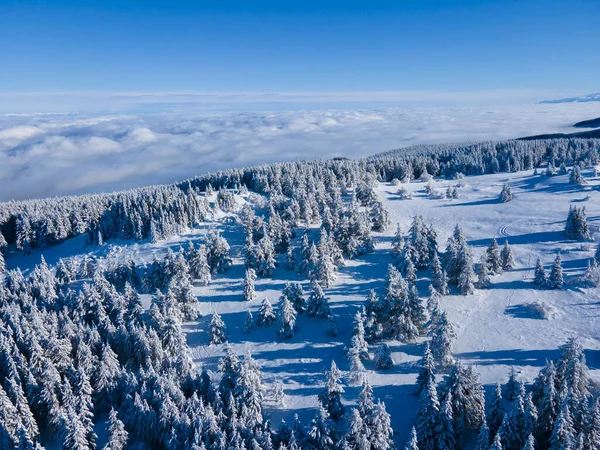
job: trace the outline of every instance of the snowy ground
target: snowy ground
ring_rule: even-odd
[[[571,286],[559,291],[539,289],[532,283],[533,269],[538,255],[547,268],[560,250],[567,281],[583,272],[597,244],[565,241],[562,231],[570,205],[585,205],[594,240],[600,240],[600,179],[593,179],[590,171],[583,171],[590,184],[581,188],[568,185],[568,176],[542,177],[526,171],[513,174],[488,175],[435,183],[440,190],[459,184],[459,200],[432,199],[426,196],[423,182],[410,183],[407,187],[413,191],[413,200],[400,200],[396,193],[398,187],[382,183],[376,190],[390,212],[392,224],[386,233],[375,233],[376,251],[342,267],[336,282],[325,292],[338,319],[340,332],[336,339],[326,335],[327,320],[299,315],[299,332],[293,339],[283,342],[277,340],[275,327],[260,329],[249,335],[243,333],[246,310],[257,313],[263,298],[268,297],[275,307],[286,280],[301,281],[308,292],[308,283],[280,265],[272,279],[259,279],[256,284],[258,297],[250,303],[242,300],[243,266],[241,229],[231,219],[223,216],[184,235],[158,244],[142,243],[128,246],[125,242],[90,248],[81,236],[44,252],[47,261],[54,265],[60,256],[73,256],[90,251],[102,255],[112,252],[123,256],[132,255],[138,262],[150,260],[153,252],[164,252],[168,245],[175,249],[189,240],[199,241],[210,227],[219,227],[231,246],[235,264],[227,273],[217,276],[209,286],[194,288],[201,303],[203,318],[185,326],[194,361],[215,372],[224,346],[208,346],[207,326],[212,312],[223,315],[231,345],[240,354],[250,351],[263,368],[264,383],[270,387],[276,378],[282,381],[286,395],[284,408],[267,403],[274,425],[298,412],[305,423],[312,417],[324,379],[324,372],[333,358],[343,370],[349,369],[344,346],[350,341],[353,316],[372,288],[381,291],[388,264],[393,261],[390,250],[396,222],[406,231],[414,215],[421,214],[437,231],[441,251],[457,222],[462,226],[477,260],[494,236],[501,245],[507,237],[515,255],[516,269],[492,278],[492,287],[469,296],[450,295],[442,299],[442,306],[458,329],[454,356],[475,366],[488,390],[496,381],[505,382],[511,365],[515,367],[523,381],[531,382],[547,359],[558,357],[557,347],[575,334],[586,349],[587,362],[596,381],[600,382],[600,295],[597,289],[583,289]],[[405,443],[417,409],[417,399],[413,394],[417,368],[415,364],[423,353],[423,340],[415,344],[390,343],[396,365],[389,371],[377,371],[370,362],[365,364],[376,396],[385,400],[399,443]],[[550,320],[535,319],[522,304],[540,300],[555,309],[556,313]],[[15,256],[7,261],[9,268],[27,268],[39,260],[39,253],[27,256]],[[513,201],[503,204],[496,199],[505,181],[509,184],[515,196]],[[355,402],[360,388],[348,386],[343,399],[349,404]],[[422,271],[419,275],[419,291],[426,297],[429,273]]]

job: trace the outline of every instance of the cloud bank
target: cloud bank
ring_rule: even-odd
[[[510,138],[541,133],[573,131],[570,124],[600,115],[598,104],[562,104],[495,107],[337,110],[322,111],[264,112],[195,114],[190,112],[166,114],[112,115],[52,114],[0,115],[0,201],[113,190],[175,181],[210,171],[272,162],[340,156],[361,157],[396,148],[423,143],[460,142]]]

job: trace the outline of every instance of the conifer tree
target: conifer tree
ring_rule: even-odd
[[[489,432],[490,436],[496,434],[500,428],[504,420],[505,414],[500,384],[496,383],[488,409],[487,416],[487,421],[489,428]]]
[[[490,445],[490,450],[503,450],[503,448],[500,436],[498,433],[495,436],[491,446]]]
[[[440,404],[439,404],[435,382],[431,379],[424,390],[421,391],[420,402],[415,425],[420,450],[437,450],[437,424],[439,417]]]
[[[278,313],[278,338],[281,340],[292,338],[294,334],[296,327],[296,311],[289,300],[284,296],[282,296],[280,302]]]
[[[394,366],[394,362],[391,355],[391,351],[389,347],[385,342],[379,345],[376,351],[374,359],[374,363],[377,368],[385,370],[392,368]]]
[[[413,426],[411,430],[411,432],[409,440],[406,447],[405,446],[405,450],[419,450],[419,446],[415,427]]]
[[[570,207],[564,231],[567,238],[574,240],[589,240],[591,237],[585,211],[585,207],[577,208],[579,207]]]
[[[322,406],[320,406],[318,412],[312,420],[310,429],[308,433],[308,444],[313,446],[315,448],[325,450],[333,450],[335,447],[335,443],[337,440],[337,431],[326,409]]]
[[[440,450],[454,450],[456,447],[456,438],[453,424],[452,395],[448,394],[444,400],[440,409],[437,421],[436,433],[437,435],[437,448]]]
[[[348,358],[350,362],[349,375],[349,380],[351,384],[357,385],[362,383],[364,379],[365,371],[364,365],[363,365],[358,348],[352,345],[348,350]]]
[[[326,372],[327,381],[324,390],[319,395],[319,400],[324,409],[328,412],[332,419],[337,420],[344,414],[345,409],[341,401],[340,394],[344,392],[344,390],[340,384],[341,374],[334,361],[332,361],[330,370]]]
[[[459,249],[458,257],[461,262],[459,279],[458,280],[458,289],[462,295],[469,295],[474,293],[475,275],[473,269],[473,262],[471,253],[466,244]]]
[[[302,287],[299,283],[291,283],[287,282],[282,292],[282,295],[289,299],[295,309],[297,313],[301,313],[305,311],[307,306]]]
[[[549,278],[548,276],[547,286],[552,289],[561,289],[564,284],[562,264],[561,258],[559,253],[556,258],[550,271]]]
[[[328,319],[327,317],[328,321],[327,329],[326,331],[329,336],[333,337],[337,337],[339,334],[339,329],[337,319],[335,315],[333,314],[329,314]]]
[[[314,280],[311,284],[311,292],[307,306],[307,311],[310,316],[323,317],[328,317],[331,313],[328,301],[319,283]]]
[[[489,271],[492,274],[499,274],[503,272],[502,264],[499,247],[495,238],[493,238],[492,241],[486,250],[486,259]]]
[[[264,327],[272,325],[276,320],[276,316],[274,312],[271,304],[267,298],[262,301],[257,320],[257,326]]]
[[[479,380],[479,376],[475,372],[471,366],[465,366],[458,361],[451,369],[449,374],[444,381],[443,388],[443,397],[446,398],[450,393],[451,397],[453,424],[458,443],[464,443],[467,433],[471,430],[478,430],[481,426],[485,418],[485,401],[483,387]]]
[[[295,270],[296,268],[296,261],[293,247],[289,246],[286,253],[285,264],[285,268],[289,270]]]
[[[440,368],[445,369],[451,366],[454,361],[452,354],[453,348],[453,342],[456,337],[453,326],[449,323],[446,312],[443,312],[440,317],[438,322],[432,333],[431,345],[431,349],[434,360]]]
[[[392,435],[393,431],[391,427],[391,419],[389,414],[386,410],[385,403],[379,400],[372,410],[367,420],[369,429],[369,440],[371,444],[371,449],[376,450],[391,450],[393,447]]]
[[[439,257],[436,253],[432,259],[432,264],[431,262],[432,270],[432,285],[439,294],[444,295],[448,294],[447,276],[445,271],[443,269]]]
[[[485,254],[477,270],[477,287],[480,289],[484,289],[489,288],[491,284],[490,275],[488,269],[487,263],[485,259]]]
[[[243,290],[244,292],[244,300],[251,301],[255,298],[256,294],[255,289],[256,274],[253,268],[248,268],[245,273],[244,286]]]
[[[515,266],[514,258],[510,247],[506,239],[501,252],[501,261],[502,269],[506,271],[507,270],[512,270]]]
[[[356,311],[354,318],[354,326],[352,334],[351,344],[351,348],[355,350],[361,360],[369,360],[368,345],[365,339],[365,331],[363,323],[364,319],[360,311]]]
[[[109,438],[103,450],[124,450],[127,446],[129,434],[125,429],[123,422],[119,419],[116,411],[112,407],[109,416]]]
[[[570,172],[569,183],[574,185],[581,186],[582,186],[588,183],[582,175],[579,166],[575,165]]]
[[[575,447],[575,441],[574,426],[570,412],[569,406],[565,402],[561,409],[556,420],[550,441],[550,450],[554,450],[571,449]]]
[[[210,345],[216,345],[221,344],[227,342],[225,330],[226,330],[225,324],[219,314],[215,312],[212,316],[210,324]]]
[[[435,386],[435,376],[434,372],[435,366],[429,343],[427,341],[425,348],[423,356],[419,364],[419,371],[417,377],[417,393],[420,395],[427,386],[432,382]]]
[[[490,430],[485,420],[480,429],[475,450],[489,450],[490,446]]]
[[[246,314],[244,329],[244,333],[249,334],[251,334],[254,330],[254,323],[253,316],[250,310],[248,310]]]
[[[545,271],[544,267],[541,262],[540,258],[538,256],[536,263],[536,265],[534,275],[534,284],[538,285],[539,286],[545,286],[547,282],[546,272]]]
[[[512,200],[513,199],[513,195],[509,186],[505,183],[500,194],[500,200],[502,203],[506,203]]]

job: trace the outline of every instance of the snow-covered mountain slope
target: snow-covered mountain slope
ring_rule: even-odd
[[[459,199],[435,199],[425,193],[428,182],[419,181],[401,185],[413,193],[412,200],[401,200],[397,194],[398,186],[382,182],[375,191],[389,212],[392,224],[384,233],[374,233],[375,251],[345,264],[339,271],[337,279],[325,292],[339,324],[339,335],[333,338],[326,334],[327,320],[299,315],[297,333],[291,340],[278,341],[275,327],[258,328],[251,334],[244,333],[245,316],[249,309],[256,316],[262,300],[267,297],[276,309],[282,289],[288,281],[300,282],[308,292],[309,283],[293,271],[284,269],[282,254],[273,278],[259,278],[256,283],[257,298],[248,303],[243,298],[244,261],[243,256],[244,235],[241,225],[232,220],[235,214],[223,214],[183,235],[156,243],[109,242],[100,247],[87,247],[80,237],[50,249],[43,254],[52,265],[61,256],[80,257],[84,253],[113,254],[123,258],[133,257],[138,263],[151,261],[153,255],[201,241],[209,229],[219,229],[230,245],[234,264],[226,273],[215,276],[208,286],[195,285],[194,294],[199,298],[201,318],[184,326],[193,362],[216,373],[225,345],[209,345],[208,327],[212,314],[219,313],[225,322],[229,343],[237,354],[251,353],[262,368],[265,385],[272,387],[277,379],[283,383],[285,401],[283,406],[267,401],[268,412],[276,426],[282,417],[289,422],[296,412],[305,424],[311,419],[318,404],[317,396],[325,382],[324,373],[333,359],[344,372],[349,368],[346,349],[350,341],[354,314],[363,305],[370,289],[382,293],[388,264],[395,262],[390,248],[397,222],[405,234],[414,216],[419,214],[436,229],[441,251],[457,223],[462,227],[477,262],[493,237],[502,244],[506,238],[514,251],[516,269],[492,277],[492,286],[467,296],[453,294],[442,298],[441,305],[458,331],[453,356],[475,367],[488,392],[496,382],[505,383],[513,366],[521,380],[529,384],[548,360],[558,356],[558,348],[570,337],[577,336],[584,347],[592,378],[600,383],[600,294],[598,290],[579,287],[574,280],[584,272],[600,238],[600,178],[594,178],[590,169],[582,172],[589,181],[586,186],[572,186],[567,175],[547,177],[528,171],[433,181],[434,188],[444,192],[449,185],[458,189]],[[418,406],[418,399],[415,395],[416,363],[423,354],[425,337],[414,343],[389,342],[395,364],[391,370],[377,370],[371,361],[365,363],[375,396],[385,400],[399,446],[408,439]],[[561,254],[567,284],[563,290],[541,289],[532,283],[537,256],[548,269],[559,252]],[[569,207],[585,205],[594,242],[566,241],[563,232]],[[40,252],[7,259],[8,266],[26,269],[39,261]],[[535,317],[525,304],[540,301],[552,311],[552,317],[544,320]],[[421,296],[426,297],[430,271],[419,271],[417,285]],[[343,401],[348,404],[356,403],[360,387],[344,386]],[[510,186],[515,199],[507,203],[500,203],[498,196],[505,182]],[[236,196],[238,204],[257,201],[252,195]],[[318,226],[311,229],[311,237],[318,240]],[[144,296],[144,304],[149,305],[149,296]],[[299,245],[299,236],[291,244]]]

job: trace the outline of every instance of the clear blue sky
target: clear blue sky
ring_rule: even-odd
[[[307,0],[251,1],[173,1],[169,2],[117,0],[91,1],[0,1],[0,92],[101,90],[106,91],[259,91],[266,92],[424,90],[554,89],[579,93],[600,91],[598,79],[600,71],[600,1],[554,1],[550,0],[486,1],[452,0],[328,2]]]

